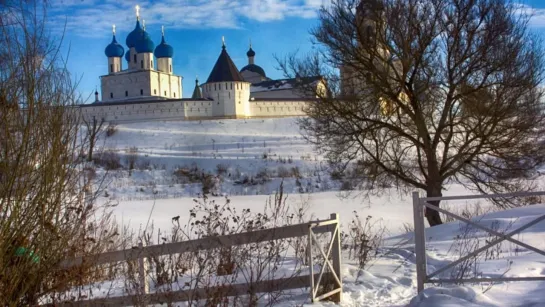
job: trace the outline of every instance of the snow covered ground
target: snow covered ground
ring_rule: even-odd
[[[387,237],[379,255],[366,270],[359,269],[357,263],[343,255],[344,306],[545,306],[545,282],[505,282],[491,286],[482,284],[448,285],[427,285],[427,289],[417,297],[413,233],[406,233],[405,225],[412,225],[412,208],[410,196],[386,191],[383,195],[364,199],[354,194],[341,198],[343,182],[332,178],[322,156],[316,154],[299,133],[295,118],[275,119],[137,123],[118,125],[116,134],[100,141],[97,151],[112,150],[118,152],[124,164],[130,147],[137,147],[137,170],[117,170],[108,172],[107,192],[100,200],[115,203],[114,212],[117,220],[137,231],[150,221],[164,229],[171,225],[173,217],[179,215],[181,225],[188,220],[188,212],[194,204],[192,199],[202,191],[201,183],[181,180],[171,174],[177,169],[196,167],[202,173],[210,173],[218,180],[216,193],[229,197],[233,206],[239,209],[248,208],[259,210],[263,207],[268,195],[277,190],[282,177],[291,203],[309,203],[308,219],[324,219],[334,212],[339,213],[345,230],[355,211],[361,216],[371,216],[387,229]],[[470,272],[479,277],[516,276],[545,276],[545,258],[509,243],[504,243],[498,248],[492,249],[477,261],[478,265]],[[465,246],[481,245],[493,238],[484,233],[453,222],[426,230],[428,269],[437,269],[458,258]],[[487,212],[488,203],[481,201],[484,215],[473,218],[482,224],[503,231],[514,230],[524,223],[545,213],[545,205],[537,205],[500,212]],[[527,229],[515,238],[545,250],[545,221]],[[308,303],[308,297],[300,293],[284,300],[282,306],[294,306]],[[463,187],[454,185],[448,188],[444,195],[470,194]],[[453,202],[445,205],[452,207],[476,206],[477,202]],[[458,270],[449,270],[441,276],[446,278],[458,274]]]

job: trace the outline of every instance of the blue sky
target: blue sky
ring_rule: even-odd
[[[256,64],[262,66],[270,78],[282,78],[282,73],[276,69],[277,64],[273,56],[275,54],[282,56],[297,51],[302,54],[309,52],[312,48],[308,31],[317,24],[316,12],[322,4],[326,4],[330,0],[164,0],[160,1],[144,0],[140,1],[96,0],[53,0],[48,14],[54,30],[60,33],[64,28],[63,51],[68,52],[68,67],[75,77],[82,79],[78,89],[86,97],[94,92],[95,86],[101,89],[99,76],[107,73],[107,59],[104,54],[104,48],[110,43],[112,36],[112,24],[116,25],[117,39],[126,49],[125,38],[135,25],[135,6],[139,4],[141,19],[145,20],[147,29],[156,45],[161,41],[161,26],[165,26],[166,41],[174,47],[174,73],[184,76],[183,87],[184,97],[189,97],[193,91],[195,76],[198,75],[200,81],[205,82],[221,50],[221,36],[225,37],[228,52],[239,69],[247,64],[246,52],[250,38],[256,54]],[[523,10],[534,15],[530,26],[536,31],[545,31],[545,0],[521,0]]]

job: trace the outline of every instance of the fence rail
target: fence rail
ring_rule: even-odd
[[[329,219],[263,230],[178,242],[149,246],[140,246],[123,250],[104,253],[89,257],[66,260],[61,265],[62,269],[85,264],[92,266],[116,262],[138,260],[139,266],[139,276],[140,294],[103,298],[62,303],[54,306],[126,306],[133,305],[135,301],[144,302],[148,304],[191,300],[195,298],[206,299],[208,294],[220,292],[226,296],[247,295],[249,288],[249,284],[235,284],[227,286],[204,289],[202,288],[174,291],[166,293],[148,293],[148,289],[146,277],[146,258],[165,255],[187,253],[220,248],[227,248],[240,245],[299,237],[308,236],[308,262],[312,272],[308,275],[262,281],[251,285],[253,290],[257,292],[266,292],[295,289],[306,287],[310,288],[312,303],[329,297],[335,302],[341,302],[342,297],[341,256],[339,214],[333,213]],[[313,270],[312,246],[320,250],[320,255],[324,260],[320,272],[315,274]],[[316,234],[331,233],[331,239],[327,245],[328,249],[324,251],[318,242]],[[334,289],[327,293],[318,295],[319,288],[324,285],[326,281],[334,281]],[[326,273],[326,268],[331,269]]]
[[[413,192],[412,196],[413,202],[413,208],[417,280],[417,288],[418,292],[423,292],[425,283],[450,283],[473,282],[514,281],[530,281],[545,280],[545,277],[505,277],[483,278],[433,278],[472,257],[504,241],[508,241],[532,251],[545,256],[545,251],[513,238],[513,236],[538,223],[545,220],[545,215],[540,216],[533,220],[506,234],[494,230],[444,209],[435,206],[429,203],[430,201],[484,199],[507,198],[537,196],[541,196],[545,195],[545,191],[538,192],[522,192],[498,194],[472,195],[433,197],[420,197],[419,192]],[[487,241],[485,245],[433,272],[428,274],[426,260],[426,244],[424,214],[424,208],[437,211],[474,227],[482,230],[497,237],[496,239]]]

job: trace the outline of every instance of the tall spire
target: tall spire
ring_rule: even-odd
[[[162,36],[164,37],[165,32],[164,31],[164,27],[162,24],[161,28]]]
[[[223,35],[222,38],[222,48],[225,49],[226,48],[225,43],[225,39]]]
[[[136,5],[135,7],[137,20],[141,19],[140,18],[140,14],[139,13],[140,9],[139,5]]]
[[[116,34],[116,27],[114,23],[112,26],[112,30],[114,37]]]
[[[195,85],[195,87],[191,98],[194,99],[201,99],[203,98],[201,90],[199,85],[198,76],[196,76]]]

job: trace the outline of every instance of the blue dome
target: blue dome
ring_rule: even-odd
[[[144,31],[141,27],[140,24],[139,20],[137,19],[136,25],[134,30],[131,32],[129,34],[126,39],[126,45],[130,48],[136,47],[135,46],[136,44],[139,39]]]
[[[137,53],[153,53],[154,49],[155,49],[155,45],[151,39],[150,38],[148,33],[144,31],[141,35],[138,41],[136,42],[135,49]]]
[[[124,53],[124,49],[116,40],[115,35],[113,35],[113,37],[112,41],[105,49],[105,55],[108,57],[122,57]]]
[[[173,47],[169,45],[165,42],[164,35],[163,35],[161,43],[155,48],[155,52],[154,53],[156,58],[172,58],[173,54]]]
[[[125,52],[125,60],[128,62],[130,62],[130,50],[127,50],[126,54]]]

